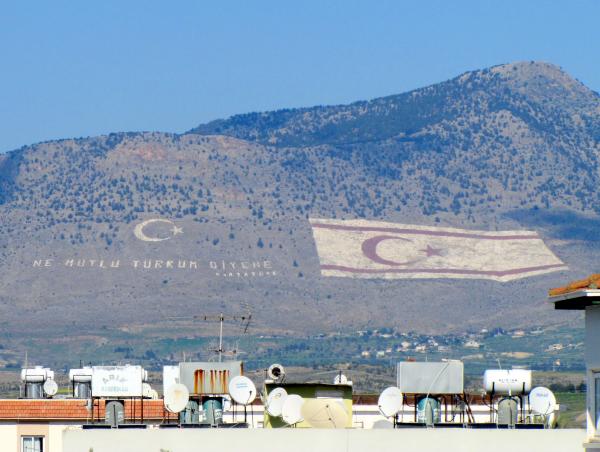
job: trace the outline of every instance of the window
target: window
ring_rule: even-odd
[[[43,452],[44,448],[43,449],[44,436],[22,436],[22,447],[21,452]]]

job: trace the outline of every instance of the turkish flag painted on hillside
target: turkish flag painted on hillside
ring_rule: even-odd
[[[321,274],[325,276],[396,279],[401,278],[456,278],[489,279],[503,282],[563,270],[568,268],[544,243],[535,231],[482,231],[401,224],[362,220],[311,219],[310,221],[320,260]]]

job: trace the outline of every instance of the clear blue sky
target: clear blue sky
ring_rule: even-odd
[[[596,91],[600,89],[600,1],[347,1],[149,1],[4,2],[0,11],[0,152],[48,139],[96,135],[116,131],[151,130],[181,132],[206,121],[238,113],[290,107],[342,103],[392,94],[438,82],[470,70],[518,60],[541,60],[555,63]]]

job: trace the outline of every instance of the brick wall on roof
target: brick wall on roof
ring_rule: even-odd
[[[0,399],[0,420],[86,420],[91,418],[92,414],[87,408],[87,400],[81,399]],[[164,416],[169,419],[176,419],[176,415],[163,411],[163,400],[143,400],[144,420],[162,420]],[[125,419],[141,418],[142,402],[125,400]],[[96,400],[94,404],[94,418],[104,419],[105,414],[105,400]]]

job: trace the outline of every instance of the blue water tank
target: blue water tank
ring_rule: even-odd
[[[199,407],[198,402],[191,400],[187,404],[185,409],[179,413],[180,421],[181,424],[196,424],[200,423],[200,418]]]
[[[424,397],[420,399],[417,405],[417,422],[421,423],[425,423],[427,425],[432,425],[441,422],[441,405],[439,400],[435,398],[431,397]]]
[[[207,397],[203,399],[203,405],[204,423],[212,425],[218,425],[223,423],[223,399],[220,397]]]

